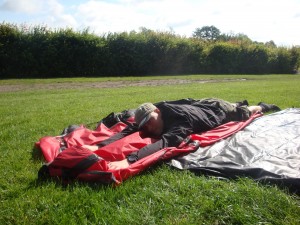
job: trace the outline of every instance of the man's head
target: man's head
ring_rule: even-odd
[[[144,103],[137,108],[135,114],[135,120],[138,126],[139,130],[143,131],[145,133],[151,136],[160,136],[163,130],[163,122],[161,118],[161,114],[159,109],[154,105],[151,103]]]

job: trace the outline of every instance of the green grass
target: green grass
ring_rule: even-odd
[[[160,164],[126,181],[119,187],[114,187],[92,184],[75,183],[65,187],[54,181],[41,183],[37,182],[37,173],[43,162],[34,157],[33,146],[40,137],[58,135],[66,126],[73,124],[94,124],[109,113],[135,107],[141,103],[148,101],[155,102],[189,97],[193,98],[216,97],[232,101],[247,99],[252,104],[262,101],[278,104],[281,108],[300,107],[300,75],[265,75],[257,76],[243,75],[221,76],[194,76],[131,78],[92,78],[28,80],[0,80],[0,114],[1,118],[0,143],[0,224],[300,224],[300,201],[299,197],[279,187],[258,183],[248,179],[225,181],[210,177],[197,176],[187,171],[179,171]],[[88,82],[101,82],[109,80],[166,79],[224,79],[225,77],[235,79],[244,78],[248,80],[222,83],[168,85],[156,87],[93,88],[61,89],[34,89],[15,91],[1,91],[1,85],[31,85],[37,83],[51,84],[73,82],[83,83]]]

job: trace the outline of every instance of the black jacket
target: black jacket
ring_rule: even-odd
[[[226,122],[227,122],[226,113],[216,104],[212,104],[204,103],[200,100],[188,99],[184,99],[176,101],[168,101],[156,103],[156,107],[160,110],[164,124],[162,135],[155,143],[147,145],[138,151],[130,154],[129,157],[132,159],[138,160],[147,156],[161,149],[168,147],[176,147],[188,136],[193,133],[200,133],[214,128]],[[128,125],[123,131],[102,142],[97,146],[102,147],[132,133],[137,131],[137,126],[133,125]]]

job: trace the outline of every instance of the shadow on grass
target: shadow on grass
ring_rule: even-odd
[[[55,184],[55,188],[60,188],[67,191],[71,191],[75,188],[82,187],[88,187],[96,191],[97,191],[109,188],[117,188],[121,185],[123,185],[128,182],[130,186],[130,180],[137,178],[141,176],[150,175],[158,168],[165,164],[162,162],[158,162],[158,163],[143,171],[138,174],[123,181],[119,184],[115,183],[113,179],[109,182],[95,181],[82,181],[75,178],[73,179],[63,179],[60,177],[51,177],[48,170],[46,165],[44,165],[39,169],[37,179],[32,181],[28,186],[28,190],[29,189],[35,188],[43,186],[47,186]],[[43,160],[43,157],[38,148],[33,148],[32,159],[35,160]]]
[[[211,170],[210,173],[202,173],[199,171],[195,170],[191,170],[195,175],[200,176],[212,177],[216,177],[221,180],[236,181],[240,179],[248,178],[249,179],[262,185],[266,187],[272,187],[277,188],[288,194],[292,195],[294,194],[300,196],[300,186],[299,179],[292,179],[294,178],[285,179],[277,178],[279,179],[273,178],[267,178],[267,177],[263,179],[253,179],[253,178],[246,175],[236,176],[237,175],[225,177],[220,177],[219,174],[215,173]],[[173,168],[176,169],[178,168]]]
[[[31,160],[36,161],[44,161],[44,157],[41,151],[37,146],[33,146],[31,153]]]
[[[71,191],[75,188],[82,187],[87,187],[87,186],[96,191],[97,191],[108,188],[114,187],[114,184],[107,184],[99,182],[86,182],[75,180],[74,180],[67,182],[57,177],[48,177],[50,178],[44,179],[38,178],[30,182],[28,186],[27,185],[27,189],[33,189],[44,186],[45,187],[54,185],[55,188],[67,191]]]

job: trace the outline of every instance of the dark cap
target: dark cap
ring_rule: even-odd
[[[155,111],[156,107],[156,106],[151,103],[144,103],[137,108],[135,112],[135,122],[137,123],[139,130],[151,117],[151,113]]]

